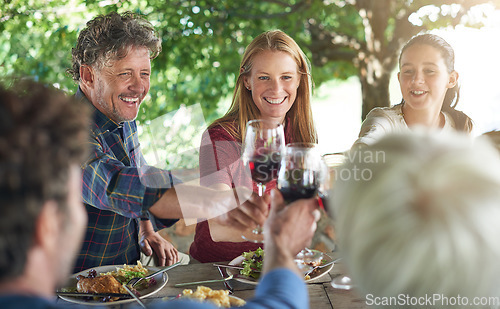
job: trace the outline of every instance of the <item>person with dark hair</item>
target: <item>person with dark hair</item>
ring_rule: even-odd
[[[228,189],[237,186],[246,186],[258,192],[257,184],[251,181],[241,160],[242,144],[245,134],[246,125],[249,120],[260,119],[271,120],[284,125],[286,142],[318,142],[313,121],[310,98],[312,89],[311,69],[308,59],[295,41],[281,30],[271,30],[258,35],[246,48],[242,58],[231,106],[226,114],[212,123],[204,133],[200,149],[200,166],[201,184],[209,187]],[[206,220],[197,224],[194,240],[190,248],[190,256],[201,262],[215,262],[231,260],[239,256],[246,251],[253,251],[263,245],[243,240],[239,231],[219,224],[213,220]],[[276,186],[276,180],[271,180],[266,186],[266,194]]]
[[[91,118],[90,106],[77,101],[54,89],[30,82],[26,84],[19,84],[10,89],[0,88],[0,203],[1,207],[0,226],[0,309],[35,308],[44,309],[68,307],[67,302],[55,303],[55,290],[66,283],[85,234],[87,218],[81,199],[82,173],[80,166],[89,155],[89,125]],[[267,246],[262,278],[256,291],[256,297],[247,301],[245,308],[278,308],[299,309],[308,307],[308,292],[302,276],[293,259],[295,254],[310,243],[315,230],[318,205],[314,199],[301,200],[287,206],[277,190],[271,199],[271,208],[264,235]],[[166,302],[153,302],[150,308],[216,308],[212,304],[191,300],[178,300]],[[86,308],[91,306],[72,305],[76,308]],[[167,191],[175,193],[175,188]],[[263,206],[267,207],[268,200]]]
[[[89,111],[87,107],[69,100],[62,92],[30,82],[17,84],[11,89],[0,88],[0,203],[1,207],[0,226],[0,308],[23,308],[34,307],[35,296],[53,296],[56,285],[66,280],[73,266],[75,255],[80,248],[86,221],[85,211],[81,203],[81,178],[80,165],[88,154],[87,142],[89,133],[88,118]],[[8,294],[28,294],[34,298],[24,300],[24,307],[14,296],[4,297]]]
[[[455,56],[454,51],[450,44],[439,36],[432,34],[421,34],[413,37],[402,49],[399,60],[399,67],[398,78],[403,98],[400,104],[386,108],[375,108],[369,112],[362,125],[358,138],[352,147],[371,145],[384,135],[390,132],[396,133],[405,131],[412,127],[419,126],[446,131],[453,130],[470,134],[473,126],[472,121],[466,114],[455,109],[459,99],[459,87],[458,82],[459,74],[454,69]]]
[[[188,196],[181,201],[179,195],[180,185],[170,172],[147,166],[140,149],[135,119],[141,103],[149,91],[150,84],[151,60],[161,52],[161,41],[151,24],[139,15],[129,12],[98,16],[87,23],[86,28],[81,31],[76,46],[72,51],[73,65],[69,71],[79,86],[76,96],[94,108],[90,142],[92,146],[91,156],[83,167],[83,179],[82,196],[88,215],[87,233],[75,267],[75,272],[102,265],[132,264],[139,260],[141,248],[149,255],[153,251],[158,259],[157,265],[170,265],[178,261],[178,252],[170,243],[153,230],[153,224],[148,220],[153,219],[157,228],[169,227],[189,212],[188,218],[207,217],[205,212],[218,208],[215,220],[244,230],[263,223],[268,212],[267,203],[256,195],[247,199],[238,199],[242,202],[239,208],[231,210],[236,207],[235,193],[230,189],[223,192],[201,188],[192,188],[200,194]],[[141,244],[137,233],[142,236]]]

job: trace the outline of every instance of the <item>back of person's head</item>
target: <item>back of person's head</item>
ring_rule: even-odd
[[[482,136],[487,138],[491,140],[491,141],[497,148],[500,152],[500,130],[493,130],[495,131],[491,131],[483,133]]]
[[[113,12],[106,15],[100,15],[89,21],[84,29],[80,32],[76,47],[72,49],[72,69],[67,70],[77,82],[80,80],[80,67],[83,65],[102,67],[107,61],[120,59],[126,56],[130,47],[144,47],[148,49],[152,60],[161,52],[161,41],[152,25],[145,19],[139,15],[131,12],[127,12],[120,14]]]
[[[401,58],[406,49],[415,45],[425,45],[430,46],[439,51],[447,68],[447,72],[450,73],[455,70],[454,63],[455,65],[455,53],[453,47],[445,40],[441,37],[437,35],[427,33],[414,36],[405,44],[401,51],[399,59],[399,64],[401,67]],[[472,120],[464,113],[455,109],[458,103],[460,96],[460,88],[458,82],[454,87],[447,90],[442,106],[442,110],[448,113],[454,119],[457,130],[461,131],[470,132],[472,129]]]
[[[470,307],[474,297],[498,296],[500,291],[500,182],[500,155],[490,143],[480,140],[475,142],[461,135],[432,135],[418,131],[402,135],[389,135],[374,145],[357,152],[349,153],[346,165],[341,167],[333,193],[336,232],[340,250],[344,255],[351,277],[371,302],[377,297],[392,297],[392,308],[410,305],[421,297],[437,295],[448,298],[447,302],[436,301],[432,307],[437,307],[457,301],[457,297],[468,298]],[[421,308],[423,303],[413,304],[415,308]],[[398,302],[402,297],[407,302]],[[415,297],[408,300],[404,296]]]
[[[0,86],[0,205],[1,209],[0,222],[0,281],[12,279],[22,274],[27,260],[27,253],[33,242],[37,218],[45,202],[54,201],[60,214],[65,215],[68,196],[68,179],[71,166],[80,166],[87,155],[89,124],[87,107],[75,102],[58,90],[32,82],[21,82],[8,89]]]
[[[245,76],[249,76],[253,67],[255,56],[261,52],[268,51],[284,52],[290,55],[296,62],[300,76],[300,84],[297,90],[297,98],[287,114],[293,121],[294,125],[293,130],[294,136],[297,142],[316,142],[316,133],[312,121],[312,113],[310,101],[312,86],[311,66],[307,57],[295,41],[289,36],[281,30],[271,30],[262,33],[253,39],[251,43],[247,46],[243,55],[240,65],[240,73],[236,82],[232,104],[227,114],[228,118],[237,118],[238,132],[234,130],[231,133],[239,139],[244,135],[247,121],[259,118],[260,113],[253,101],[251,91],[247,90],[244,85],[244,80]]]

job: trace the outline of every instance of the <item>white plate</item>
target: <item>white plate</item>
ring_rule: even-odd
[[[237,269],[227,268],[227,273],[230,275],[239,275],[235,280],[248,284],[257,285],[258,279],[253,278],[244,276],[240,274],[240,270]],[[305,282],[310,282],[319,278],[323,276],[329,272],[333,268],[334,264],[333,262],[332,264],[326,267],[320,268],[311,275],[309,280],[308,278]],[[239,256],[231,261],[228,265],[241,266],[244,260],[244,256]],[[325,261],[325,263],[331,262],[332,258],[326,254],[323,254],[323,258]]]
[[[61,298],[69,302],[91,306],[96,306],[115,305],[133,302],[135,302],[134,298],[126,299],[121,299],[116,301],[108,302],[104,302],[93,300],[85,300],[81,297],[59,296]],[[137,291],[142,295],[138,298],[144,298],[152,295],[156,293],[163,288],[166,284],[168,280],[168,276],[166,272],[152,277],[156,280],[157,284],[149,288]],[[97,274],[105,273],[113,271],[116,271],[117,268],[122,268],[124,265],[106,265],[108,266],[103,266],[91,268],[96,270]],[[90,269],[71,275],[65,287],[76,287],[77,281],[76,277],[79,275],[87,276]],[[152,273],[157,271],[162,268],[155,267],[143,266],[148,269],[148,273]]]
[[[242,299],[238,297],[232,295],[228,295],[230,299],[232,305],[233,304],[237,302],[244,302],[244,304],[242,306],[247,303],[245,302],[247,301],[245,301]]]
[[[245,303],[246,305],[246,301],[238,297],[232,295],[228,295],[232,308],[234,307],[237,308],[238,306],[232,305],[236,303],[236,302],[241,303],[239,302],[244,302],[243,307]],[[209,300],[200,300],[195,298],[191,298],[188,296],[180,296],[179,299],[192,300],[196,301],[205,302],[212,304],[214,303]],[[171,299],[163,299],[167,301]]]

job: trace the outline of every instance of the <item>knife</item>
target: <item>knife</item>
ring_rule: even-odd
[[[191,282],[179,283],[174,285],[174,287],[178,287],[190,285],[195,285],[208,283],[212,283],[221,282],[233,279],[238,277],[238,275],[231,275],[227,277],[222,278],[224,279],[206,280]]]
[[[213,264],[213,266],[227,268],[240,269],[244,269],[244,267],[236,265],[222,264]],[[252,270],[252,272],[260,272],[262,271],[256,270]]]
[[[135,295],[133,291],[130,289],[128,285],[125,285],[123,286],[127,291],[142,308],[146,309],[146,308],[145,304],[141,301],[139,297]]]
[[[111,297],[128,298],[132,298],[132,296],[128,294],[118,293],[88,293],[72,292],[68,292],[56,291],[56,295],[60,296],[75,297],[100,297],[98,298],[105,297]]]

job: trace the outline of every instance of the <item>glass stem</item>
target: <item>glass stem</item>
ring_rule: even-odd
[[[258,194],[261,198],[262,197],[265,191],[266,187],[266,185],[262,183],[257,183],[258,190]]]

